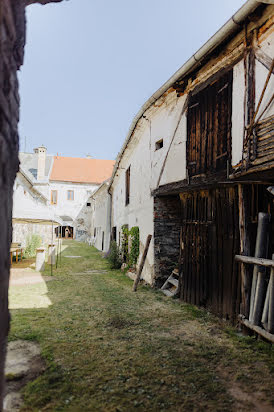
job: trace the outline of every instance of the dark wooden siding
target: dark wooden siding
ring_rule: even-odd
[[[230,187],[184,193],[181,194],[182,214],[183,253],[182,268],[181,298],[185,301],[200,306],[205,306],[218,315],[228,319],[233,320],[239,311],[240,299],[240,281],[237,266],[234,261],[234,257],[239,251],[238,195],[237,188]]]
[[[254,132],[250,138],[251,142],[250,147],[250,154],[251,166],[262,165],[266,163],[270,163],[274,161],[274,115],[267,118],[258,122],[254,129]]]
[[[190,177],[194,176],[207,175],[213,174],[227,169],[227,163],[231,158],[231,123],[232,101],[232,69],[218,80],[190,98],[188,110],[187,133],[187,163],[188,173]]]

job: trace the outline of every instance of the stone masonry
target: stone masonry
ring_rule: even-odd
[[[179,245],[180,233],[181,217],[180,200],[178,195],[176,196],[172,196],[154,197],[154,243],[155,265],[155,287],[161,287],[174,268],[178,264],[179,254]]]

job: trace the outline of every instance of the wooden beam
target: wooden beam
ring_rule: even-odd
[[[148,235],[147,238],[145,247],[141,261],[137,274],[135,281],[134,280],[133,291],[135,292],[137,291],[137,287],[140,280],[141,275],[144,265],[145,261],[148,251],[150,243],[152,236],[153,235]]]
[[[235,260],[239,262],[241,262],[245,264],[250,264],[262,266],[267,267],[274,267],[274,260],[267,259],[261,258],[250,257],[250,256],[235,255]]]
[[[239,209],[239,223],[240,245],[240,253],[246,255],[250,255],[250,243],[248,234],[247,215],[247,202],[246,189],[243,185],[239,184],[238,187]],[[241,304],[241,311],[247,318],[249,315],[250,301],[250,297],[251,279],[250,274],[248,270],[242,261],[240,269],[241,277],[241,293],[242,297]]]
[[[239,317],[241,323],[250,329],[254,331],[258,334],[266,339],[272,343],[274,343],[274,335],[266,331],[262,328],[258,326],[253,325],[252,323],[241,315]]]

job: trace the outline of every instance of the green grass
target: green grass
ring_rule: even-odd
[[[42,348],[42,353],[47,365],[46,371],[37,379],[26,386],[23,392],[25,403],[23,411],[162,411],[233,411],[237,405],[229,390],[232,384],[237,384],[244,392],[257,393],[257,399],[267,398],[271,402],[273,378],[273,352],[268,344],[249,337],[239,337],[233,328],[223,327],[218,319],[197,308],[166,297],[148,287],[140,286],[137,293],[132,293],[132,282],[120,271],[109,270],[108,262],[93,248],[68,240],[63,255],[82,255],[81,259],[62,258],[62,267],[54,271],[54,280],[40,285],[29,285],[11,288],[10,297],[11,303],[24,306],[27,301],[34,301],[36,308],[12,310],[12,325],[9,340],[26,339],[37,340]],[[52,304],[47,307],[37,307],[47,299]],[[98,273],[84,274],[91,270],[98,270]],[[242,410],[251,410],[246,407],[241,403]],[[45,275],[51,274],[48,266]],[[107,269],[107,273],[99,272]]]

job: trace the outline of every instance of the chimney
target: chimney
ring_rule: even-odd
[[[46,152],[47,150],[43,145],[35,149],[34,150],[38,157],[37,176],[37,180],[43,180],[45,177],[45,170],[46,156]]]

